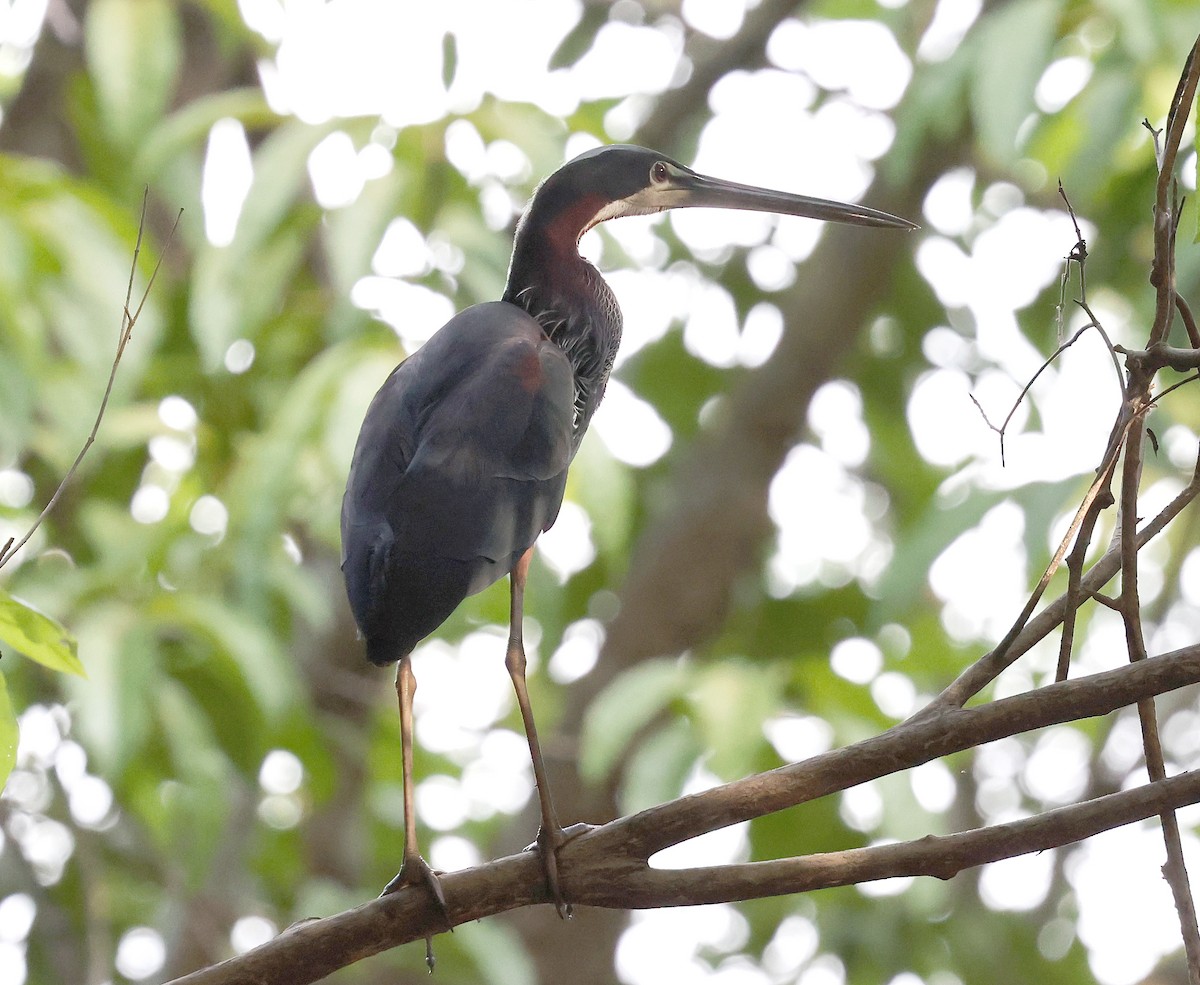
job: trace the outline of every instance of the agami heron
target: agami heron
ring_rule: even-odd
[[[523,593],[534,542],[555,522],[564,493],[567,471],[603,395],[621,337],[622,317],[615,296],[595,268],[578,254],[578,242],[585,232],[604,220],[683,207],[712,207],[794,215],[864,226],[914,229],[914,223],[870,208],[763,189],[706,177],[657,152],[629,144],[592,149],[564,165],[539,186],[518,226],[503,300],[474,305],[457,315],[391,373],[369,407],[355,449],[342,509],[343,569],[349,600],[370,660],[379,666],[398,661],[396,684],[401,723],[405,824],[404,863],[384,892],[419,883],[428,885],[445,912],[441,883],[418,852],[413,797],[412,649],[442,624],[465,598],[511,575],[510,632],[506,659],[530,748],[541,813],[537,843],[550,894],[561,915],[565,906],[558,879],[556,851],[570,834],[560,826],[551,800],[526,685],[522,627]]]

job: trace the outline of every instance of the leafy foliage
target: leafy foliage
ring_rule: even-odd
[[[77,642],[68,631],[52,619],[6,594],[0,592],[0,640],[37,662],[53,670],[87,676],[77,656]]]
[[[25,78],[46,64],[64,84],[7,95],[0,144],[0,542],[26,528],[72,461],[107,375],[144,184],[154,201],[150,242],[138,265],[144,283],[178,205],[186,208],[178,255],[168,261],[123,361],[106,425],[59,508],[5,574],[7,587],[37,609],[0,595],[0,641],[34,660],[6,661],[0,683],[0,775],[16,764],[1,804],[0,894],[26,894],[37,908],[25,949],[26,981],[139,978],[116,944],[138,926],[162,936],[165,977],[222,958],[263,931],[366,900],[396,871],[400,841],[399,751],[387,681],[362,661],[340,588],[337,516],[354,438],[371,395],[393,365],[455,309],[500,294],[516,208],[564,155],[570,133],[614,139],[658,98],[601,92],[563,115],[486,91],[429,121],[397,126],[376,114],[312,122],[284,110],[251,68],[278,53],[226,3],[96,0],[84,8],[81,49],[44,36]],[[833,501],[851,503],[872,548],[780,576],[785,525],[798,522],[811,542],[831,521],[794,504],[774,512],[751,574],[736,579],[721,632],[693,652],[588,671],[644,535],[671,511],[681,470],[757,370],[698,355],[683,312],[624,361],[615,376],[671,430],[670,451],[635,468],[594,433],[574,465],[568,496],[590,522],[591,560],[562,568],[540,561],[528,592],[542,670],[530,681],[540,721],[580,771],[566,803],[622,813],[871,734],[903,716],[903,695],[933,694],[982,648],[989,632],[958,622],[928,576],[947,548],[1011,506],[1022,521],[1012,547],[1029,582],[1050,556],[1049,535],[1087,484],[1082,471],[998,484],[982,477],[995,440],[980,424],[977,449],[952,461],[924,459],[910,409],[924,381],[942,370],[1013,400],[1023,383],[1013,353],[1049,353],[1055,344],[1056,279],[1018,303],[1004,352],[986,342],[979,310],[930,277],[923,242],[974,256],[1006,214],[1057,212],[1056,177],[1089,223],[1088,295],[1103,302],[1116,341],[1137,341],[1153,311],[1146,273],[1155,161],[1140,118],[1160,119],[1200,18],[1191,2],[1035,0],[988,4],[960,42],[924,52],[928,10],[827,0],[809,23],[878,19],[914,63],[877,182],[918,205],[946,174],[965,176],[968,223],[921,234],[841,353],[832,380],[856,401],[867,448],[856,461],[822,438],[815,420],[792,420],[796,446],[829,471]],[[732,931],[694,956],[708,968],[754,966],[783,981],[832,966],[850,983],[886,983],[903,971],[941,982],[1090,981],[1066,850],[1047,860],[1047,891],[1025,911],[983,900],[976,877],[748,903],[727,918]],[[465,604],[417,659],[419,711],[449,726],[418,734],[424,839],[454,862],[492,856],[528,843],[522,739],[499,657],[507,596],[500,585]],[[914,777],[762,819],[731,850],[760,860],[969,827],[1050,804],[1027,770],[1034,748],[1007,748],[1006,774],[990,759],[948,763],[939,810]],[[465,982],[610,979],[617,926],[582,944],[547,918],[545,924],[494,921],[438,939],[439,975]],[[789,290],[760,288],[744,247],[696,257],[674,226],[657,224],[635,265],[620,233],[601,234],[599,263],[722,285],[744,336],[749,312],[765,300],[798,332]],[[202,201],[210,136],[219,120],[243,128],[253,176],[229,243],[211,242]],[[1195,637],[1200,616],[1180,571],[1197,566],[1195,516],[1186,514],[1164,536],[1154,619],[1163,640]],[[1148,461],[1147,484],[1167,494],[1191,468],[1200,418],[1194,386],[1164,401],[1151,420],[1165,451]],[[1084,794],[1120,787],[1136,769],[1117,721],[1092,728],[1077,786]],[[632,5],[587,5],[551,47],[551,68],[572,72]],[[352,201],[321,205],[311,164],[332,139],[349,148],[342,162],[375,160]],[[714,45],[682,20],[646,4],[642,28],[680,38],[697,63]],[[409,948],[338,976],[352,982],[421,974],[422,954]],[[1083,68],[1087,83],[1057,108],[1037,96],[1049,67],[1066,59]],[[16,122],[30,103],[43,121],[70,120],[73,152],[55,155]],[[474,56],[462,33],[440,33],[441,84],[458,87]],[[378,248],[400,216],[417,232],[419,260],[390,268]],[[1029,396],[1023,429],[1038,436],[1052,410],[1055,373]],[[828,657],[845,640],[859,641],[879,664],[861,677]],[[1200,252],[1179,250],[1179,292],[1196,297]],[[768,47],[720,73],[779,72]],[[714,115],[704,91],[685,116],[694,137]],[[1042,656],[1003,685],[1015,689],[1049,672]],[[481,150],[474,171],[449,149],[462,139]],[[816,107],[846,101],[835,85],[814,86]],[[1087,628],[1099,653],[1112,625],[1099,615]],[[846,273],[800,267],[835,291]],[[1013,615],[1006,598],[980,600],[1001,622]],[[687,565],[702,573],[721,559],[697,556]],[[483,698],[457,690],[478,680]]]

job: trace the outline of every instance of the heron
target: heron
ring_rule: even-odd
[[[560,887],[557,849],[587,825],[560,826],[551,796],[527,688],[522,628],[525,586],[535,542],[557,520],[570,465],[602,398],[622,336],[622,314],[611,288],[577,248],[583,234],[605,220],[687,207],[747,210],[874,227],[917,229],[907,220],[864,206],[781,192],[705,176],[661,153],[634,145],[604,145],[571,159],[539,185],[517,226],[503,299],[474,305],[457,314],[390,374],[369,406],[353,454],[341,515],[344,575],[349,602],[372,664],[396,664],[403,775],[404,843],[402,866],[383,894],[423,883],[446,915],[446,902],[439,877],[419,853],[413,790],[413,649],[448,618],[463,600],[508,575],[512,586],[506,662],[528,741],[541,817],[536,840],[549,897],[561,916],[570,913]]]

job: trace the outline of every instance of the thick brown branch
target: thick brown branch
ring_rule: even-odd
[[[1191,775],[1089,803],[1031,820],[1023,830],[1007,826],[875,850],[868,856],[860,852],[707,870],[693,881],[687,897],[662,890],[680,875],[649,869],[645,861],[656,851],[712,829],[797,804],[991,740],[1035,728],[1103,714],[1148,697],[1200,681],[1199,645],[1116,670],[1054,685],[977,708],[951,710],[932,720],[904,723],[875,738],[813,759],[685,798],[605,825],[568,843],[560,852],[564,892],[574,901],[620,907],[678,905],[708,902],[719,885],[725,900],[907,874],[950,875],[953,868],[1051,847],[1176,806],[1200,797]],[[173,985],[284,985],[304,985],[365,957],[444,929],[443,919],[423,889],[412,888],[327,918],[302,923],[251,952],[177,980]],[[530,852],[444,876],[442,881],[452,922],[458,924],[548,900],[539,860]],[[930,861],[948,845],[954,861],[950,867]],[[779,865],[792,881],[779,888],[773,868]]]
[[[1127,360],[1138,364],[1148,373],[1152,373],[1162,368],[1167,367],[1182,372],[1200,368],[1200,349],[1175,347],[1159,344],[1144,350],[1127,350],[1117,345],[1116,350],[1124,355]]]
[[[659,907],[671,905],[726,902],[813,891],[889,878],[925,876],[946,880],[966,869],[1015,856],[1050,850],[1072,844],[1118,826],[1141,820],[1200,801],[1200,772],[1188,773],[1012,822],[944,836],[930,836],[906,842],[803,857],[684,870],[641,869],[614,890],[600,884],[597,893],[582,902],[600,906]]]
[[[1200,643],[1136,665],[1052,685],[975,708],[946,710],[931,718],[913,718],[879,735],[844,748],[677,800],[612,823],[577,840],[581,846],[596,841],[608,851],[646,858],[665,848],[716,829],[787,808],[987,742],[1055,724],[1101,715],[1157,694],[1200,681]],[[564,861],[570,858],[574,843],[563,850]]]

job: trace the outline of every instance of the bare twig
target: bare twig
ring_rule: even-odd
[[[1179,313],[1184,324],[1191,344],[1194,349],[1200,349],[1200,330],[1197,326],[1195,318],[1188,303],[1182,296],[1176,292],[1175,299],[1176,308]]]
[[[1123,390],[1125,381],[1116,354],[1117,350],[1107,333],[1087,302],[1085,265],[1088,254],[1086,242],[1080,229],[1077,217],[1060,180],[1058,186],[1059,194],[1065,204],[1074,227],[1077,239],[1069,254],[1064,259],[1064,268],[1060,283],[1060,296],[1056,311],[1059,345],[1024,385],[999,428],[992,423],[987,413],[972,393],[968,395],[980,413],[986,425],[999,436],[1002,467],[1006,465],[1006,452],[1005,443],[1008,427],[1017,410],[1039,377],[1052,364],[1089,329],[1095,329],[1101,336],[1112,359],[1117,378],[1119,388]],[[1062,341],[1066,290],[1072,263],[1078,267],[1080,281],[1080,295],[1076,302],[1088,316],[1089,322],[1083,326],[1068,340]]]
[[[1163,131],[1162,128],[1155,128],[1150,122],[1148,118],[1143,118],[1141,125],[1150,133],[1154,149],[1156,164],[1161,166],[1162,156],[1162,150],[1159,138]]]
[[[1078,266],[1080,282],[1080,300],[1086,303],[1086,276],[1085,263],[1088,255],[1086,241],[1082,234],[1076,215],[1060,178],[1058,182],[1058,193],[1067,209],[1076,234],[1076,243],[1064,260],[1063,272],[1060,281],[1060,291],[1059,302],[1056,307],[1057,335],[1060,344],[1065,333],[1064,327],[1066,290],[1069,280],[1071,266],[1073,262]]]
[[[1032,618],[1022,614],[1015,625],[1024,626],[1014,635],[1010,632],[1001,643],[965,670],[915,717],[933,716],[947,709],[962,706],[1037,643],[1049,636],[1063,621],[1069,605],[1077,605],[1103,588],[1119,571],[1121,554],[1119,546],[1113,545],[1088,571],[1082,580],[1080,593],[1073,599],[1065,593]],[[1200,454],[1189,482],[1160,513],[1138,531],[1136,541],[1139,550],[1160,533],[1189,505],[1200,495]],[[1036,605],[1026,607],[1030,612]]]
[[[1106,489],[1118,457],[1119,446],[1111,442],[1098,475],[1089,488],[1068,529],[1033,591],[1007,633],[997,646],[963,673],[933,701],[915,715],[915,719],[931,717],[951,707],[960,707],[1026,651],[1015,646],[1027,629],[1031,618],[1045,591],[1062,562],[1071,543],[1083,526],[1095,503],[1101,501],[1101,493]],[[1056,627],[1088,593],[1083,592],[1065,596],[1067,603],[1054,623]]]
[[[53,509],[95,441],[113,389],[118,368],[139,316],[153,286],[165,255],[171,243],[184,210],[180,209],[163,250],[158,259],[135,311],[130,311],[133,286],[143,237],[148,199],[148,188],[144,194],[132,262],[116,352],[98,411],[89,434],[70,468],[41,512],[28,530],[15,545],[11,537],[0,552],[0,567],[9,562],[27,542]]]
[[[1071,657],[1073,650],[1077,612],[1085,597],[1082,590],[1082,582],[1087,552],[1091,544],[1093,535],[1101,514],[1112,502],[1110,469],[1103,481],[1103,493],[1093,497],[1080,523],[1074,544],[1065,561],[1068,574],[1068,582],[1064,615],[1055,680],[1064,681],[1068,676]]]
[[[1065,561],[1068,573],[1068,584],[1055,681],[1067,680],[1074,646],[1076,621],[1079,608],[1085,598],[1081,591],[1086,556],[1102,511],[1112,504],[1111,481],[1115,459],[1106,455],[1093,488],[1096,492],[1080,522],[1073,546]],[[1080,297],[1075,301],[1089,317],[1089,323],[1085,328],[1094,327],[1104,339],[1123,396],[1126,383],[1115,348],[1108,334],[1088,304],[1086,293],[1086,270],[1087,248],[1073,207],[1060,180],[1058,186],[1059,194],[1065,204],[1078,240],[1067,258],[1068,266],[1073,259],[1078,265],[1080,277]],[[1123,416],[1123,407],[1108,446],[1109,455],[1115,456],[1121,447],[1115,436]],[[1065,275],[1060,290],[1059,308],[1061,312],[1066,281]]]
[[[992,423],[985,410],[973,394],[968,394],[989,428],[1000,436],[1001,464],[1005,465],[1005,440],[1008,427],[1018,408],[1043,372],[1058,359],[1061,354],[1076,343],[1083,334],[1090,329],[1096,329],[1104,340],[1110,354],[1114,353],[1114,348],[1106,332],[1092,314],[1088,311],[1091,321],[1083,326],[1068,340],[1060,344],[1056,349],[1041,365],[1023,387],[1014,402],[1003,422],[999,427]],[[1118,364],[1118,385],[1122,385],[1123,381]]]
[[[1167,396],[1176,390],[1186,385],[1200,380],[1200,373],[1196,373],[1176,382],[1152,397],[1149,401],[1149,405],[1154,405],[1160,402]]]

